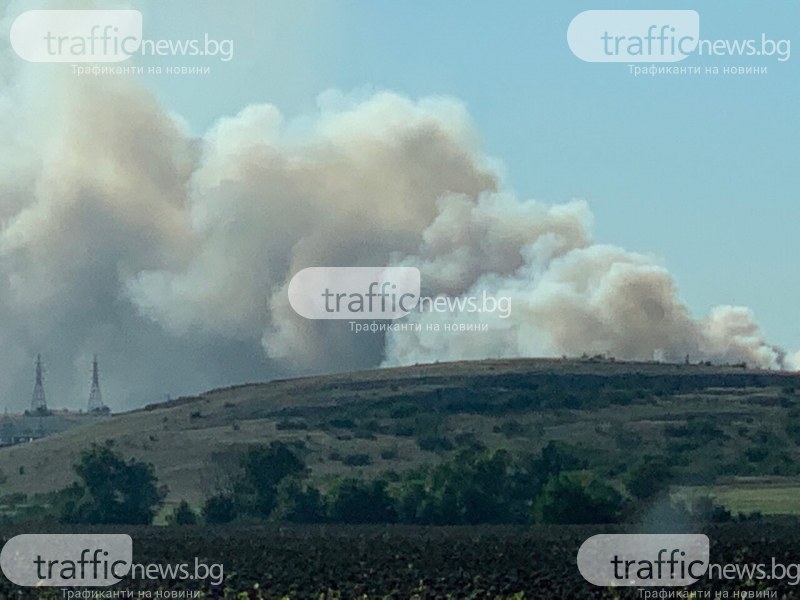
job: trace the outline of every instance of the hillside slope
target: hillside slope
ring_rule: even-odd
[[[796,389],[800,391],[800,375],[731,367],[581,360],[523,359],[519,360],[444,363],[251,384],[211,391],[194,398],[183,398],[112,417],[24,445],[0,449],[0,469],[5,478],[0,495],[45,493],[66,486],[75,478],[72,468],[81,450],[90,444],[111,442],[121,454],[153,463],[160,481],[168,486],[170,504],[184,498],[197,505],[227,478],[244,446],[279,439],[292,442],[310,467],[312,480],[321,485],[342,473],[370,477],[388,470],[400,472],[427,462],[436,462],[461,447],[476,444],[535,452],[550,440],[564,440],[583,449],[596,468],[615,477],[644,453],[675,456],[685,484],[712,484],[744,477],[779,477],[783,487],[796,485],[800,453],[792,424],[798,418]],[[764,448],[756,457],[746,454],[753,447]]]

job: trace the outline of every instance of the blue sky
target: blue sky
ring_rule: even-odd
[[[288,116],[311,110],[323,90],[389,89],[413,97],[448,94],[466,104],[487,152],[505,165],[506,183],[521,196],[556,203],[577,197],[587,199],[594,213],[596,239],[657,256],[674,274],[684,300],[697,316],[718,304],[741,304],[753,308],[769,339],[793,350],[800,348],[800,276],[793,263],[799,254],[800,184],[796,145],[800,124],[796,107],[800,83],[797,56],[785,62],[764,58],[733,59],[690,57],[682,65],[767,65],[767,75],[632,77],[625,64],[586,64],[572,55],[566,41],[567,25],[579,11],[594,8],[693,8],[701,14],[701,37],[734,39],[755,38],[792,39],[800,22],[800,4],[783,0],[713,3],[602,3],[547,1],[340,1],[326,0],[144,2],[145,36],[153,39],[203,35],[235,40],[235,57],[228,63],[213,64],[211,75],[200,77],[153,77],[148,81],[167,107],[183,116],[199,135],[221,115],[233,114],[252,102],[273,102]]]

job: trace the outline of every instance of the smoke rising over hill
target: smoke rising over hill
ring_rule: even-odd
[[[705,317],[694,317],[680,300],[673,277],[651,257],[592,242],[590,208],[583,200],[551,205],[519,198],[506,188],[492,160],[483,153],[465,108],[455,100],[440,98],[413,100],[388,92],[355,98],[333,91],[320,95],[316,112],[289,119],[269,104],[253,105],[220,120],[200,138],[191,135],[179,117],[170,114],[137,82],[115,77],[74,77],[68,68],[11,72],[6,59],[0,91],[0,306],[0,392],[12,409],[24,408],[30,394],[32,359],[40,351],[48,362],[50,404],[78,407],[85,402],[92,353],[101,355],[106,398],[115,409],[216,386],[274,376],[449,359],[597,353],[633,359],[743,361],[766,367],[784,366],[784,352],[765,341],[749,309],[721,305]],[[420,268],[425,295],[473,296],[483,291],[512,298],[511,316],[415,314],[405,318],[423,325],[420,331],[377,335],[353,334],[346,322],[305,321],[289,308],[286,289],[292,274],[307,266],[372,266],[406,265]],[[457,333],[428,330],[424,325],[447,320],[488,322],[488,332]]]

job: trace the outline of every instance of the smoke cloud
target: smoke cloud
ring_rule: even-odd
[[[54,68],[35,78],[29,72],[9,72],[5,58],[0,97],[0,329],[0,392],[13,410],[25,408],[30,400],[33,357],[41,351],[49,368],[47,386],[51,406],[82,407],[88,394],[91,355],[99,353],[105,396],[116,410],[216,386],[286,375],[465,358],[605,353],[624,359],[743,361],[765,367],[783,367],[784,353],[766,342],[749,310],[725,305],[698,319],[681,302],[672,276],[651,257],[592,242],[590,207],[583,201],[552,205],[518,198],[505,188],[494,162],[484,154],[465,108],[455,100],[441,98],[409,99],[386,91],[368,96],[322,93],[315,113],[287,119],[271,104],[250,105],[234,116],[223,117],[200,139],[191,135],[178,117],[167,113],[138,82],[114,77],[74,77],[68,68]],[[512,315],[415,313],[405,318],[421,330],[377,335],[354,334],[346,322],[306,321],[288,306],[287,287],[292,275],[307,266],[372,266],[407,265],[420,268],[425,295],[463,297],[485,293],[511,297]],[[486,322],[484,332],[444,332],[427,324]]]
[[[725,306],[716,307],[706,318],[694,319],[680,299],[670,273],[652,258],[607,245],[592,244],[590,237],[591,214],[585,201],[550,206],[518,199],[509,194],[485,193],[475,200],[453,194],[439,200],[437,217],[425,231],[417,254],[404,259],[404,264],[419,266],[430,295],[445,294],[460,297],[479,297],[484,292],[511,299],[512,313],[505,319],[492,312],[447,314],[451,325],[460,323],[485,324],[487,330],[453,335],[433,328],[444,316],[430,311],[409,316],[421,326],[418,334],[392,332],[387,342],[386,364],[399,364],[466,358],[602,354],[628,360],[707,360],[730,363],[744,361],[753,366],[776,368],[784,366],[784,352],[766,342],[748,308]]]

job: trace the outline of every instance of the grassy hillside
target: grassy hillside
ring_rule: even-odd
[[[705,365],[676,365],[595,360],[520,360],[444,363],[252,384],[211,391],[198,397],[178,399],[82,426],[26,445],[0,449],[1,496],[22,493],[30,496],[64,487],[74,480],[72,466],[84,446],[109,440],[121,454],[154,463],[160,481],[169,487],[168,504],[185,499],[196,505],[225,480],[243,447],[278,439],[291,442],[310,467],[312,481],[323,488],[334,478],[344,474],[371,477],[387,471],[401,472],[424,463],[440,461],[462,448],[476,444],[535,453],[552,439],[576,445],[594,470],[613,481],[621,477],[645,455],[665,456],[675,468],[677,492],[709,489],[734,508],[770,512],[800,512],[800,375]]]

